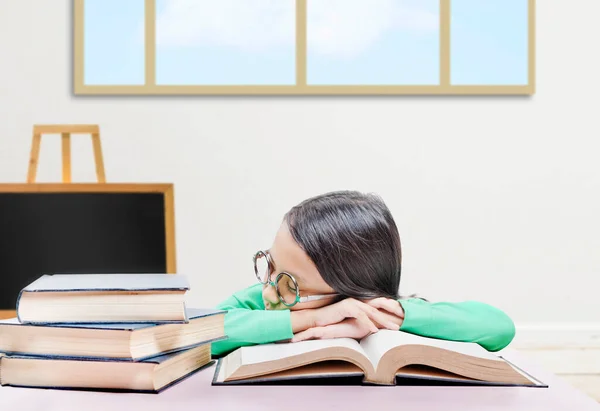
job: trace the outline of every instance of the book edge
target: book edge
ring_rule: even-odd
[[[166,323],[148,322],[142,322],[93,322],[94,323],[86,322],[52,323],[33,323],[20,321],[18,317],[12,317],[17,319],[20,323],[8,323],[0,321],[0,327],[7,326],[43,326],[56,328],[79,329],[107,330],[133,332],[161,325],[177,323],[186,324],[183,322],[170,322]],[[187,323],[196,319],[219,315],[223,315],[228,312],[225,310],[205,310],[209,312],[200,315],[190,316],[188,312],[188,320]],[[99,327],[97,326],[103,324],[112,324],[119,325],[117,324],[130,325],[145,325],[144,327],[132,328],[111,328]],[[73,324],[89,325],[89,327],[71,327],[68,325],[75,325]]]
[[[499,356],[499,358],[501,358],[512,367],[527,377],[527,378],[535,383],[535,385],[527,385],[523,384],[523,386],[532,387],[548,388],[550,386],[547,384],[535,377],[531,374],[515,364],[507,359],[503,356]]]
[[[23,352],[9,351],[0,351],[0,356],[5,356],[8,358],[17,358],[43,360],[53,360],[101,362],[143,363],[161,364],[159,362],[153,361],[148,361],[154,358],[165,355],[173,354],[202,346],[202,345],[211,344],[218,341],[226,340],[229,336],[225,335],[218,337],[190,345],[154,354],[144,357],[137,358],[129,357],[109,357],[87,356],[77,356],[42,354],[32,354]]]
[[[175,385],[180,383],[201,371],[211,366],[216,362],[211,359],[208,363],[182,376],[157,390],[144,390],[122,389],[91,388],[85,387],[66,387],[58,386],[54,387],[48,386],[28,386],[20,385],[4,384],[1,386],[46,389],[51,389],[65,391],[77,391],[117,393],[131,393],[154,394],[158,394],[167,389]]]
[[[35,284],[51,277],[62,275],[82,276],[89,275],[106,275],[121,274],[134,276],[137,274],[141,274],[164,275],[159,273],[92,273],[88,274],[44,274],[26,286],[21,289],[20,294],[24,292],[40,293],[43,292],[70,292],[93,291],[98,291],[102,292],[107,291],[188,291],[192,288],[186,275],[178,274],[178,278],[183,280],[184,285],[176,287],[155,287],[133,288],[110,287],[108,288],[84,288],[62,289],[36,289]]]
[[[154,325],[175,324],[185,324],[189,323],[189,320],[164,320],[158,321],[154,320],[124,321],[98,321],[94,322],[84,321],[55,322],[22,321],[20,321],[22,325],[37,326],[47,326],[60,325],[62,326],[70,324],[88,324],[92,325],[94,324],[98,325],[107,324],[144,324],[150,326]],[[98,327],[98,329],[105,329],[107,328]],[[71,327],[74,328],[82,328],[80,327]],[[69,328],[67,327],[60,327],[63,328]],[[136,331],[134,329],[130,331]]]
[[[406,376],[395,374],[393,384],[384,384],[373,381],[367,380],[365,375],[360,386],[398,386],[398,379],[412,379],[426,381],[440,382],[459,385],[476,386],[505,387],[544,388],[548,388],[549,385],[538,379],[526,371],[511,362],[504,357],[498,356],[510,365],[527,376],[534,384],[507,383],[495,382],[480,380],[469,380],[449,379],[432,377],[408,375]],[[236,385],[252,385],[253,383],[291,381],[306,379],[311,379],[334,378],[323,375],[317,377],[313,376],[301,377],[303,376],[277,378],[260,378],[250,381],[246,379],[230,381],[217,381],[223,361],[224,357],[218,359],[216,368],[212,380],[211,385],[217,386]],[[334,377],[354,377],[357,375],[351,374],[342,376],[337,375]],[[356,384],[349,384],[355,387]],[[262,377],[267,377],[268,375]]]
[[[146,287],[142,288],[84,288],[62,289],[45,289],[41,290],[37,289],[22,289],[21,292],[24,293],[65,293],[88,292],[118,292],[141,291],[188,291],[191,289],[189,287],[185,287],[151,288]]]

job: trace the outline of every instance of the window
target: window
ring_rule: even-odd
[[[451,55],[451,84],[462,85],[528,85],[528,6],[525,0],[505,0],[501,2],[485,0],[452,0],[450,45]]]
[[[377,0],[307,0],[307,84],[312,85],[440,85],[440,0],[383,1]]]
[[[74,86],[76,94],[286,94],[291,95],[396,94],[533,94],[535,87],[535,0],[130,0],[75,0]]]
[[[272,0],[268,1],[242,0],[157,0],[156,8],[156,84],[161,85],[295,85],[295,0]]]
[[[125,2],[121,0],[86,0],[84,12],[84,50],[85,84],[102,85],[145,85],[144,36],[137,36],[136,27],[132,22],[144,21],[144,0],[129,0]]]

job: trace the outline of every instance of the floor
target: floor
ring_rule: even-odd
[[[573,386],[584,392],[593,398],[600,402],[600,374],[592,374],[588,375],[562,375],[560,376]]]
[[[600,402],[600,348],[569,348],[567,349],[520,349],[519,351],[532,360],[547,370],[552,372],[573,386],[596,400]]]

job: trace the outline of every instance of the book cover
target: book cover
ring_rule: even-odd
[[[112,330],[133,331],[164,325],[164,323],[52,323],[40,325],[35,325],[20,322],[16,316],[15,318],[5,319],[0,319],[0,325],[27,326],[62,328],[102,329]],[[221,314],[225,314],[227,311],[210,309],[186,308],[186,314],[189,320]]]
[[[101,292],[108,291],[189,291],[190,287],[186,276],[178,274],[47,274],[42,276],[21,290],[21,293],[26,292],[62,292],[95,291]]]

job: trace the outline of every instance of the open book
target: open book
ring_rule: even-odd
[[[307,341],[296,343],[277,343],[239,348],[220,360],[213,381],[213,385],[250,383],[289,380],[304,378],[363,377],[363,383],[379,385],[395,385],[397,377],[491,385],[546,386],[541,382],[523,372],[502,358],[489,352],[477,344],[441,340],[423,337],[399,331],[381,330],[359,341],[347,338]]]

